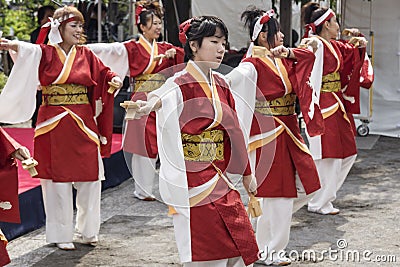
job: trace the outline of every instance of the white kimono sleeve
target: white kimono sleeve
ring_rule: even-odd
[[[254,65],[248,62],[241,63],[228,74],[226,76],[230,83],[232,94],[234,98],[235,102],[235,106],[240,125],[242,129],[246,144],[247,147],[249,143],[250,132],[251,126],[255,105],[256,94],[257,86],[257,77],[258,75]]]
[[[88,48],[94,52],[106,66],[108,66],[113,72],[117,73],[119,77],[123,80],[125,76],[129,75],[129,67],[128,56],[127,51],[125,46],[121,43],[115,42],[117,43],[103,43],[87,44]]]
[[[39,82],[38,70],[42,53],[42,51],[39,45],[23,42],[18,42],[18,52],[15,59],[14,65],[8,78],[7,82],[0,95],[0,122],[13,124],[28,121],[32,116],[36,107],[36,95]]]
[[[179,86],[173,82],[173,78],[169,78],[163,86],[149,94],[148,99],[155,96],[161,98],[162,106],[156,113],[157,142],[160,161],[161,163],[159,177],[159,188],[162,199],[167,204],[174,207],[177,213],[184,215],[186,218],[190,218],[190,209],[188,188],[186,170],[183,151],[179,121],[180,114],[183,107],[183,98]]]

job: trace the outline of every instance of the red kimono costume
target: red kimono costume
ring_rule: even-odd
[[[0,221],[16,223],[20,223],[18,189],[18,172],[16,162],[15,160],[11,158],[11,154],[18,149],[21,145],[19,144],[8,135],[7,132],[0,128],[0,199]],[[0,228],[0,265],[1,267],[11,262],[6,249],[7,241]]]
[[[313,197],[308,204],[308,211],[324,214],[335,214],[339,213],[339,209],[333,207],[332,203],[336,198],[337,192],[344,182],[355,160],[357,152],[355,138],[354,120],[351,113],[359,113],[360,75],[361,68],[364,58],[365,48],[357,48],[347,43],[334,40],[328,41],[316,35],[319,41],[319,47],[316,53],[317,59],[320,63],[314,67],[320,74],[315,76],[314,80],[320,83],[319,101],[322,114],[324,119],[325,131],[323,135],[309,138],[310,150],[315,160],[319,175],[321,180],[322,188]]]
[[[160,175],[160,192],[164,201],[171,206],[173,217],[176,240],[180,257],[182,262],[209,261],[239,257],[248,265],[256,261],[258,250],[253,231],[238,191],[232,190],[233,186],[231,182],[219,175],[218,171],[247,175],[251,174],[243,137],[237,118],[233,98],[226,82],[222,76],[213,73],[211,77],[211,85],[194,62],[189,61],[186,69],[168,80],[161,88],[151,93],[149,97],[158,96],[162,102],[162,108],[157,111],[157,127],[159,154],[161,162]]]
[[[178,48],[167,42],[155,42],[151,45],[141,34],[138,41],[133,40],[123,43],[127,50],[129,69],[129,76],[135,79],[135,86],[132,98],[133,101],[140,100],[146,100],[147,94],[153,90],[157,89],[164,81],[157,78],[157,82],[153,83],[149,81],[143,86],[139,86],[146,82],[146,78],[151,80],[147,74],[156,74],[175,65],[183,63],[184,59],[184,53],[182,48]],[[145,116],[137,120],[131,120],[127,122],[127,127],[125,132],[123,145],[124,151],[150,158],[156,158],[158,153],[156,137],[155,112],[151,112],[149,116]],[[176,49],[176,54],[174,58],[165,58],[158,60],[154,60],[154,58],[172,48]],[[173,73],[175,70],[171,68],[170,72]],[[165,80],[165,77],[159,77]]]
[[[74,46],[72,52],[66,56],[57,45],[53,46],[41,45],[42,55],[39,67],[39,78],[43,93],[43,103],[39,110],[37,124],[35,131],[34,146],[35,159],[40,163],[37,167],[38,177],[44,179],[50,179],[56,182],[83,182],[99,180],[99,147],[102,156],[106,157],[110,156],[112,135],[113,94],[108,92],[108,83],[115,75],[87,48],[83,46]]]
[[[323,59],[322,82],[320,91],[319,102],[324,119],[325,131],[322,136],[314,137],[310,137],[310,150],[314,159],[329,158],[334,158],[343,159],[353,155],[357,154],[356,145],[354,135],[355,131],[354,126],[354,122],[351,113],[356,114],[360,112],[359,100],[360,78],[360,72],[364,57],[365,49],[356,48],[350,44],[339,41],[333,41],[328,42],[322,38],[317,38],[323,42]]]
[[[249,134],[248,149],[251,158],[255,153],[255,174],[257,178],[258,189],[257,196],[262,197],[274,197],[297,198],[295,178],[296,171],[299,176],[306,193],[309,194],[319,189],[320,185],[317,171],[310,152],[301,136],[295,106],[296,97],[298,98],[303,116],[306,123],[312,130],[313,135],[322,134],[323,128],[322,117],[317,104],[313,100],[313,91],[308,82],[314,60],[313,52],[303,49],[291,49],[296,56],[296,60],[286,59],[272,59],[267,56],[253,56],[244,59],[239,67],[230,74],[233,89],[244,100],[251,95],[255,95],[255,101],[252,108],[253,112],[250,129],[243,130]],[[256,75],[256,81],[251,81],[249,77],[245,77],[236,74],[242,67],[251,69]],[[244,86],[237,83],[237,79],[246,80],[254,85],[246,86],[247,90],[241,95],[239,86]],[[314,110],[310,118],[310,109]],[[238,116],[244,116],[243,112]],[[250,90],[255,91],[249,94]],[[250,103],[251,99],[245,102]]]

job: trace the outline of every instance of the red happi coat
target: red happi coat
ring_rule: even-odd
[[[20,223],[19,205],[18,194],[18,175],[17,164],[16,160],[11,158],[11,154],[21,146],[12,138],[8,135],[6,131],[0,128],[0,221],[16,223]]]
[[[16,162],[16,160],[11,158],[11,154],[21,146],[13,139],[8,135],[6,131],[0,128],[0,221],[16,223],[20,223],[20,221],[18,191],[18,172]],[[10,259],[6,249],[7,241],[0,228],[0,267],[10,263]]]
[[[320,142],[322,158],[345,158],[357,153],[356,145],[354,136],[355,130],[352,115],[360,112],[359,96],[360,84],[360,71],[364,58],[365,48],[356,48],[352,45],[341,41],[332,40],[329,42],[319,37],[323,44],[323,76],[338,71],[340,75],[342,91],[334,92],[321,92],[319,101],[321,110],[324,118],[325,132],[320,138]],[[309,146],[313,153],[315,143],[311,141]],[[332,114],[332,108],[336,105],[337,107],[336,111]]]
[[[183,63],[184,59],[184,53],[182,48],[176,47],[169,43],[165,42],[155,42],[151,45],[143,36],[140,36],[138,41],[132,40],[124,43],[128,54],[129,72],[129,76],[133,78],[143,74],[154,74],[163,71],[164,74],[169,75],[173,74],[177,70],[172,68],[166,73],[165,69],[169,68],[178,64]],[[155,117],[155,113],[153,112],[139,119],[128,121],[124,136],[124,140],[123,147],[125,151],[147,157],[154,158],[158,155],[156,136]],[[158,55],[165,54],[165,52],[171,48],[175,48],[177,53],[174,58],[165,58],[160,61],[154,61],[153,58]],[[147,94],[146,92],[134,92],[132,96],[132,101],[141,100],[146,100]]]
[[[168,203],[168,199],[164,199],[164,192],[161,186],[161,182],[167,181],[172,199],[178,199],[183,196],[178,194],[185,186],[190,195],[193,190],[211,190],[200,201],[190,205],[187,215],[178,209],[178,214],[174,214],[174,225],[178,248],[182,262],[207,261],[238,257],[242,257],[247,266],[257,260],[258,249],[253,230],[242,202],[238,191],[231,189],[223,178],[218,178],[216,167],[225,173],[247,175],[251,174],[244,138],[236,114],[234,100],[229,88],[223,77],[217,74],[212,74],[210,84],[194,62],[189,61],[186,69],[168,80],[164,86],[152,93],[159,96],[163,102],[163,107],[157,112],[158,120],[159,145],[164,147],[160,151],[160,190],[164,200]],[[214,166],[208,161],[197,161],[180,158],[183,162],[183,177],[177,166],[181,166],[179,162],[171,162],[171,157],[164,157],[164,152],[171,154],[183,153],[182,149],[171,147],[177,145],[183,145],[181,140],[176,139],[176,131],[178,138],[184,134],[197,135],[209,130],[220,130],[223,134],[223,157],[213,161]],[[178,121],[169,125],[170,119],[175,116]],[[210,181],[217,178],[215,187],[210,186]],[[166,170],[178,170],[177,175]],[[165,124],[159,121],[166,119]],[[170,112],[176,115],[169,116]],[[186,145],[190,146],[190,140]]]
[[[41,86],[47,86],[53,84],[78,84],[88,87],[89,104],[51,105],[42,105],[39,110],[37,125],[35,130],[34,147],[35,159],[40,163],[37,167],[38,178],[51,179],[56,182],[95,181],[99,179],[98,173],[99,147],[102,156],[108,157],[111,151],[113,116],[113,94],[108,93],[109,82],[116,74],[112,72],[87,48],[83,46],[74,46],[68,56],[57,46],[41,45],[42,55],[39,67],[39,78]],[[101,114],[94,119],[95,114],[100,105]],[[66,70],[60,79],[56,80],[63,68]]]
[[[264,115],[254,111],[250,132],[249,151],[255,151],[255,174],[257,178],[258,186],[258,197],[297,197],[295,178],[297,172],[307,194],[314,192],[320,188],[318,173],[311,155],[301,135],[298,123],[297,114],[273,116]],[[303,116],[313,135],[320,135],[323,131],[323,120],[318,106],[312,102],[313,91],[308,82],[315,57],[309,50],[301,49],[292,49],[297,60],[285,59],[275,59],[275,63],[279,67],[279,71],[271,58],[265,57],[250,57],[243,60],[243,62],[251,63],[257,72],[256,91],[256,100],[261,101],[270,101],[290,93],[297,95]],[[308,115],[310,105],[314,105],[314,112],[312,120]],[[276,132],[270,136],[261,138],[256,137],[269,132]]]

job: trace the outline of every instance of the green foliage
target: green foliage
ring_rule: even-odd
[[[0,94],[1,92],[4,87],[7,81],[8,77],[9,76],[7,76],[2,72],[0,72]]]
[[[0,27],[3,32],[3,36],[10,36],[13,30],[13,36],[14,36],[21,40],[29,41],[30,37],[30,33],[37,27],[37,23],[35,15],[38,8],[43,5],[55,5],[49,0],[40,0],[42,1],[34,0],[13,0],[9,1],[9,6],[4,0],[0,0]]]

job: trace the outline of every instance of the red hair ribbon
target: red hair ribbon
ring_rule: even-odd
[[[307,38],[315,33],[316,29],[316,27],[314,23],[309,23],[304,26],[305,31],[304,32],[303,38]]]
[[[56,19],[50,18],[48,20],[40,29],[38,37],[36,41],[36,44],[43,44],[45,40],[52,28],[56,28],[52,30],[57,32],[57,35],[59,35],[59,33],[58,29],[59,25],[71,22],[76,20],[76,17],[71,14],[69,15],[72,16],[64,20],[60,19]],[[53,43],[50,41],[55,41],[49,37],[50,42]],[[60,38],[59,36],[57,39]],[[56,21],[58,20],[59,22]]]
[[[138,25],[140,22],[140,14],[148,9],[146,9],[146,8],[141,5],[139,5],[136,7],[135,14],[136,24]]]
[[[193,18],[191,18],[180,24],[179,29],[179,38],[180,42],[184,45],[186,43],[187,39],[187,38],[186,34],[190,27],[192,22]]]

